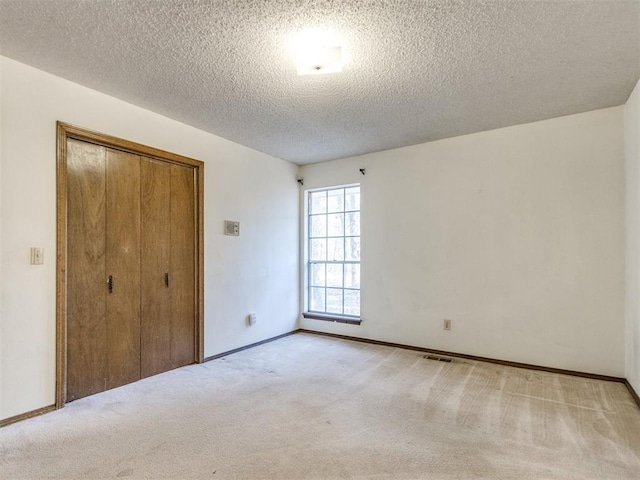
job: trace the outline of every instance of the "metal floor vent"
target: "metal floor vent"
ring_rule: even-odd
[[[433,355],[424,355],[423,358],[427,359],[432,360],[449,363],[453,362],[451,358],[435,356]]]

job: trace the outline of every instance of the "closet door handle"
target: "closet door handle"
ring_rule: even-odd
[[[111,275],[109,275],[107,285],[108,283],[108,293],[111,294],[113,293],[113,276]]]
[[[164,277],[165,285],[166,288],[169,288],[169,273],[165,273]]]

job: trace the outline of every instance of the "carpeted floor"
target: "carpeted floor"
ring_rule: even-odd
[[[205,364],[186,367],[68,404],[64,409],[0,429],[0,478],[5,479],[300,479],[640,479],[640,412],[624,385],[461,360],[445,363],[427,359],[419,352],[339,340],[308,334],[297,334]]]

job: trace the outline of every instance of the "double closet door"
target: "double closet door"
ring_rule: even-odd
[[[142,378],[192,363],[195,359],[196,317],[195,266],[196,262],[194,169],[74,139],[67,140],[67,402],[79,398],[136,381]]]

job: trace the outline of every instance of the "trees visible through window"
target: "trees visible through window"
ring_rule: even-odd
[[[360,317],[360,186],[350,186],[309,192],[308,200],[308,311],[322,314]]]

